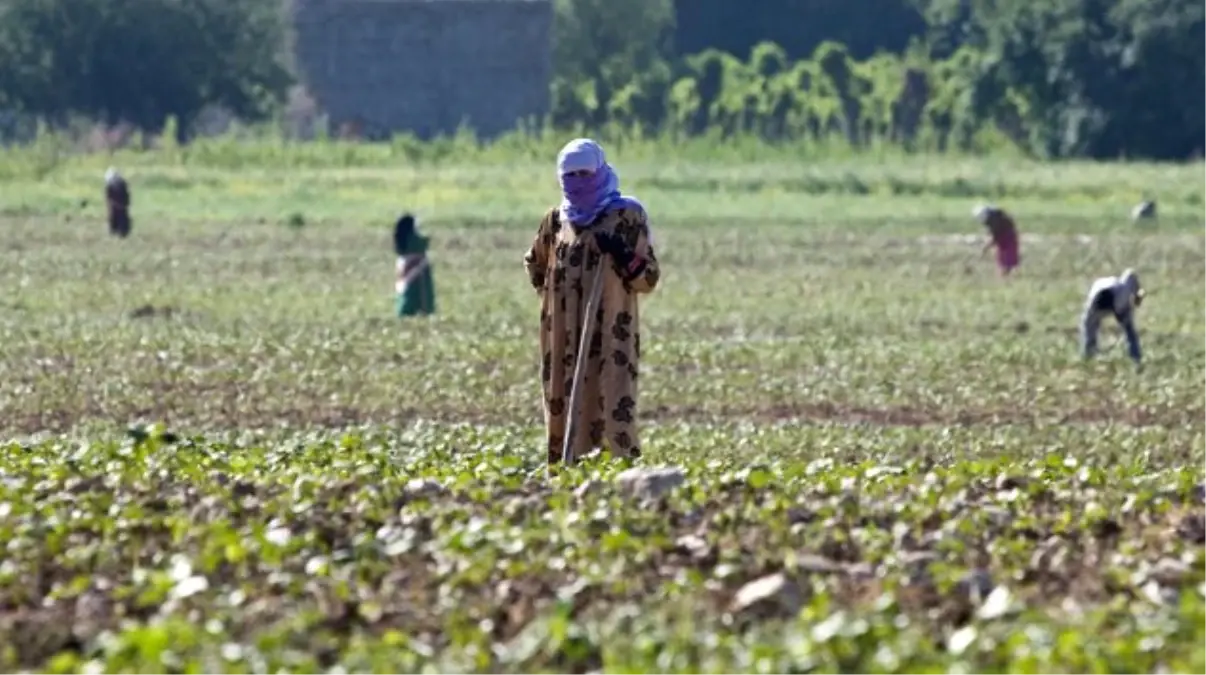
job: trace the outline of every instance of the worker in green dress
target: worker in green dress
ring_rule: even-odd
[[[397,256],[395,294],[396,314],[400,317],[433,314],[435,307],[433,277],[427,254],[430,240],[417,231],[414,217],[408,213],[400,217],[394,226],[394,245]]]

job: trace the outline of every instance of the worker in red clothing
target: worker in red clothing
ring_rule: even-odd
[[[973,212],[976,218],[989,229],[990,238],[982,252],[986,253],[990,247],[996,246],[997,251],[997,263],[1003,277],[1007,275],[1020,264],[1019,239],[1016,224],[1009,214],[999,207],[988,205],[978,205]]]

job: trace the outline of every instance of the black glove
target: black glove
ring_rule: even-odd
[[[644,261],[637,258],[634,251],[628,247],[623,238],[615,233],[598,232],[595,236],[597,245],[601,252],[611,256],[621,277],[626,281],[636,278],[643,270],[645,266]]]
[[[606,232],[600,231],[595,233],[595,237],[596,243],[600,251],[613,257],[619,262],[624,262],[631,258],[633,254],[619,235],[612,232]]]
[[[612,257],[620,271],[621,277],[627,281],[635,278],[644,270],[645,262],[637,258],[634,251],[627,246],[622,237],[614,233],[598,232],[595,235],[596,243],[600,251]]]

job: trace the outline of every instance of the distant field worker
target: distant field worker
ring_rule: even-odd
[[[1112,314],[1124,330],[1130,357],[1136,364],[1141,364],[1142,354],[1139,337],[1135,323],[1135,309],[1140,306],[1146,295],[1134,270],[1128,268],[1120,276],[1101,277],[1093,282],[1087,295],[1081,319],[1082,352],[1085,359],[1091,358],[1097,353],[1099,328],[1103,317]]]
[[[115,168],[109,166],[104,175],[109,230],[110,234],[123,238],[129,235],[132,227],[131,217],[129,212],[131,200],[128,184]]]
[[[638,200],[621,194],[617,177],[600,146],[590,139],[575,139],[560,151],[556,165],[563,196],[561,204],[548,210],[523,261],[530,281],[541,297],[539,345],[542,353],[541,376],[544,401],[548,463],[562,462],[568,414],[576,414],[576,432],[569,445],[575,458],[584,456],[590,449],[606,446],[614,456],[640,457],[637,423],[637,385],[641,347],[638,296],[655,290],[661,274],[652,245],[647,213]],[[604,265],[598,278],[602,286],[592,322],[578,411],[567,410],[585,319],[585,310],[598,266]]]
[[[974,216],[988,228],[990,238],[982,250],[982,255],[995,245],[998,266],[1003,276],[1007,276],[1020,264],[1019,237],[1016,225],[1012,217],[1001,208],[990,205],[978,205],[973,212]]]
[[[396,316],[403,317],[434,314],[435,308],[433,276],[427,255],[430,240],[418,232],[414,217],[408,213],[400,217],[394,226],[394,247],[397,255],[395,292]]]

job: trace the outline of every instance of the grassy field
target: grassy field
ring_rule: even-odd
[[[662,285],[643,305],[642,468],[678,467],[684,481],[667,494],[645,494],[617,478],[623,466],[590,464],[549,480],[544,477],[536,337],[538,305],[520,263],[542,213],[556,199],[551,147],[420,153],[412,147],[202,145],[192,149],[66,159],[44,148],[0,155],[0,546],[0,669],[154,672],[415,671],[612,672],[1201,672],[1204,668],[1204,368],[1203,166],[1100,165],[892,156],[828,159],[794,156],[792,150],[626,144],[612,153],[624,187],[648,205],[663,266]],[[1103,357],[1083,364],[1076,345],[1077,315],[1090,280],[1134,265],[1152,296],[1139,313],[1147,367],[1136,373],[1107,323]],[[405,322],[392,317],[392,219],[409,208],[432,237],[439,315]],[[1023,265],[1012,280],[999,279],[970,212],[978,199],[995,199],[1020,219]],[[134,236],[112,241],[102,224],[100,175],[109,160],[123,168],[135,191]],[[1145,193],[1160,200],[1160,221],[1137,228],[1127,212]]]

